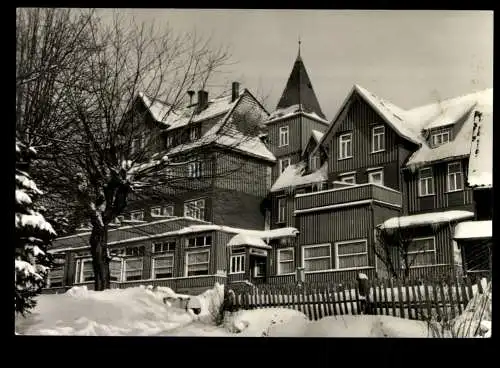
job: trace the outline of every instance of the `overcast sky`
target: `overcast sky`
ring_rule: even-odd
[[[197,31],[207,35],[212,34],[214,42],[229,46],[236,64],[225,69],[226,73],[211,81],[215,89],[234,80],[238,80],[254,93],[257,89],[270,95],[265,106],[270,110],[274,109],[285,85],[297,54],[299,33],[302,40],[301,54],[322,108],[328,119],[332,118],[354,83],[356,83],[404,108],[409,108],[486,88],[493,87],[493,11],[370,11],[348,10],[222,10],[122,9],[126,14],[148,22],[154,20],[159,27],[168,24],[179,32],[189,31],[196,27]]]

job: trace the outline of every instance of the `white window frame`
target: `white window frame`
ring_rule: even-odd
[[[162,207],[160,206],[150,207],[150,213],[151,217],[156,217],[161,216],[162,212]]]
[[[130,218],[131,220],[140,221],[144,221],[144,212],[143,210],[139,210],[137,211],[131,211],[130,214]],[[133,217],[137,215],[140,215],[139,218],[135,218]]]
[[[204,198],[200,199],[185,201],[184,204],[184,217],[195,218],[195,219],[204,220],[205,218],[206,202]],[[193,213],[193,210],[197,214],[199,214],[199,216],[195,217],[188,215]],[[191,207],[188,205],[192,204],[196,207]],[[202,203],[202,206],[200,208],[199,203]]]
[[[447,192],[455,192],[462,191],[464,190],[463,179],[463,175],[462,164],[459,160],[454,162],[450,163],[447,164]],[[450,166],[454,166],[452,165],[458,165],[459,167],[459,171],[457,172],[451,172],[450,174]],[[450,189],[450,185],[452,182],[453,179],[455,185],[455,189]],[[458,179],[456,178],[459,177]]]
[[[409,256],[413,254],[426,253],[430,253],[431,251],[434,255],[434,260],[432,264],[424,265],[414,265],[410,266],[410,269],[413,268],[425,267],[432,266],[437,264],[436,241],[436,240],[434,236],[430,237],[423,237],[413,238],[412,241],[428,240],[431,239],[433,240],[433,248],[432,250],[428,250],[408,251],[407,253]],[[413,259],[409,257],[412,261],[414,260]]]
[[[367,239],[354,239],[352,240],[336,242],[335,245],[335,269],[364,269],[369,266],[368,250],[368,246]],[[344,257],[358,255],[365,255],[366,253],[367,260],[368,265],[364,266],[354,267],[348,267],[342,268],[339,266],[340,262],[339,263],[339,258]],[[341,246],[346,244],[359,243],[364,241],[366,250],[365,252],[353,253],[341,255],[339,255],[339,250],[338,252],[339,245]]]
[[[301,264],[305,271],[305,273],[316,272],[322,272],[327,271],[332,269],[332,255],[331,244],[329,243],[321,243],[323,244],[306,245],[302,246],[302,260]],[[325,269],[322,270],[310,271],[305,270],[305,264],[306,260],[319,259],[324,259],[326,258],[330,259],[329,260],[329,267]],[[327,256],[317,257],[305,258],[305,250],[311,248],[317,248],[319,247],[328,247],[329,251],[329,255]]]
[[[123,259],[123,263],[122,267],[123,271],[123,275],[122,280],[125,281],[138,281],[143,280],[144,264],[144,257],[140,256],[141,257],[130,257],[130,256]],[[127,280],[127,262],[130,261],[136,261],[139,260],[141,261],[141,272],[140,279],[132,280]]]
[[[123,274],[124,268],[123,258],[119,257],[114,257],[110,260],[113,261],[118,261],[120,264],[120,272],[118,278],[118,280],[109,280],[112,282],[122,282],[123,278]],[[110,279],[111,277],[111,268],[110,270]]]
[[[191,127],[189,132],[190,136],[190,141],[194,141],[199,138],[198,135],[198,131],[197,127]]]
[[[194,161],[196,162],[192,162],[188,163],[187,168],[187,176],[190,178],[200,178],[203,174],[203,166],[201,161]]]
[[[281,264],[284,263],[291,263],[295,265],[295,250],[292,246],[287,248],[282,248],[277,250],[277,275],[287,275],[294,274],[294,270],[290,273],[282,273],[281,268]],[[292,252],[292,259],[290,260],[281,260],[281,252],[285,251],[289,251],[291,250]],[[296,266],[292,268],[295,270]]]
[[[424,167],[419,169],[419,171],[418,176],[419,174],[418,183],[418,187],[419,197],[422,197],[435,195],[435,187],[434,176],[432,167]],[[426,190],[425,194],[422,191],[422,185],[421,185],[423,181],[427,181],[426,182],[430,181],[432,184],[432,192],[429,192],[429,184],[425,184]],[[422,178],[421,176],[421,172],[425,170],[430,170],[431,174],[431,176]]]
[[[285,197],[279,197],[278,200],[277,204],[278,206],[278,216],[277,223],[282,223],[286,222],[287,206],[287,198]],[[285,204],[285,206],[284,207],[280,206],[280,204],[283,200]],[[282,209],[283,207],[283,211],[282,213]]]
[[[289,126],[287,125],[288,126],[283,126],[279,128],[279,147],[289,146]]]
[[[172,267],[171,265],[172,273],[172,277],[162,278],[161,279],[169,279],[174,277],[174,270],[175,260],[174,253],[172,252],[170,253],[163,253],[163,254],[152,257],[151,272],[151,279],[160,279],[158,278],[156,276],[156,262],[158,259],[171,258],[172,260]],[[164,268],[166,267],[162,267],[162,269]]]
[[[152,242],[151,247],[152,254],[159,254],[169,252],[175,252],[175,248],[177,248],[177,241],[175,240],[164,240],[162,241]],[[164,245],[167,243],[173,243],[175,244],[174,249],[169,249],[163,250]],[[156,245],[161,245],[162,250],[158,251],[156,249]]]
[[[382,169],[378,169],[376,170],[372,170],[368,172],[368,182],[384,186],[384,170]],[[373,175],[378,175],[376,174],[380,174],[380,183],[377,183],[373,181]]]
[[[246,254],[242,253],[244,254],[239,254],[231,255],[230,260],[230,265],[229,274],[241,274],[245,273],[245,268]],[[235,267],[235,271],[233,271],[233,264],[234,266],[238,266],[240,267]],[[236,261],[239,260],[239,263]]]
[[[191,277],[208,276],[210,272],[210,249],[203,249],[205,250],[190,251],[186,251],[185,256],[185,260],[184,265],[185,263],[184,269],[184,273],[185,277]],[[198,264],[207,264],[207,274],[205,275],[198,275],[188,276],[188,267],[189,269],[188,258],[189,254],[203,253],[207,252],[208,254],[208,258],[207,262],[197,263]]]
[[[376,153],[385,151],[385,126],[383,125],[380,125],[372,127],[372,149],[371,153]],[[377,133],[376,131],[378,128],[378,130],[382,129],[382,131]]]
[[[83,281],[83,276],[84,264],[88,262],[92,264],[92,258],[91,258],[85,257],[87,258],[78,258],[76,259],[75,268],[76,271],[74,280],[75,284],[90,282],[94,282],[92,280],[88,281]],[[93,268],[92,271],[93,273]],[[95,274],[94,277],[95,279]]]
[[[450,140],[450,131],[448,130],[443,130],[445,131],[437,132],[432,134],[432,146],[436,147],[449,142]],[[437,137],[440,137],[441,139],[441,143],[436,143]],[[447,137],[445,143],[444,139],[445,135]]]
[[[353,157],[353,152],[352,141],[353,141],[352,137],[352,133],[346,133],[339,136],[339,160],[348,159]],[[350,155],[347,155],[347,144],[349,144],[350,150]]]
[[[320,160],[320,156],[317,154],[315,154],[311,156],[309,162],[310,170],[313,171],[314,171],[320,168],[321,164]]]
[[[280,175],[285,170],[286,170],[287,167],[290,166],[291,162],[291,158],[290,157],[286,157],[279,160]],[[287,162],[286,167],[284,167],[284,163]]]
[[[205,247],[209,247],[213,245],[213,234],[208,234],[204,233],[206,234],[190,236],[186,238],[186,249],[195,249]],[[202,237],[204,238],[204,244],[202,245],[196,245],[196,239]],[[193,246],[189,246],[189,240],[191,239],[195,239],[195,245]],[[211,240],[210,244],[207,244],[206,240],[209,236],[211,239]]]
[[[352,184],[356,184],[356,173],[354,172],[351,173],[339,174],[339,178],[341,182],[344,182]],[[352,180],[352,182],[348,181],[345,180]]]

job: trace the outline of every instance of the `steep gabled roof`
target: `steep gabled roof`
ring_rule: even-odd
[[[322,111],[304,64],[299,53],[296,59],[285,88],[277,105],[276,110],[286,109],[294,105],[300,105],[303,111],[310,113],[314,113],[324,120],[325,116]]]

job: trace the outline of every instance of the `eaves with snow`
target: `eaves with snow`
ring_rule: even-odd
[[[321,168],[309,174],[303,175],[307,167],[306,163],[300,161],[300,163],[289,165],[277,179],[271,188],[270,192],[275,192],[289,188],[292,188],[300,186],[323,182],[327,180],[328,176],[327,172],[328,166],[326,161]]]
[[[437,212],[418,214],[405,216],[393,217],[386,220],[377,226],[381,230],[385,229],[390,230],[401,228],[406,228],[430,225],[433,226],[445,223],[450,223],[462,220],[474,218],[474,213],[469,211],[455,210],[451,210],[449,211]]]
[[[469,161],[468,184],[471,187],[480,189],[483,188],[492,188],[492,174],[493,164],[492,160],[493,154],[493,113],[486,110],[479,106],[477,110],[481,112],[475,125],[474,124],[471,142],[471,152]]]
[[[455,227],[454,234],[453,238],[457,240],[479,239],[490,238],[492,237],[492,223],[491,219],[486,221],[466,221],[458,223]]]
[[[302,105],[296,104],[285,108],[281,108],[277,109],[271,113],[268,119],[265,123],[268,124],[277,122],[286,119],[296,116],[302,115],[317,121],[324,124],[329,124],[328,120],[319,116],[316,112],[312,111],[313,112],[308,112],[303,109]]]

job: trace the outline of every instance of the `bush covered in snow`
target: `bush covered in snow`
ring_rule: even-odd
[[[49,256],[46,252],[46,247],[56,235],[50,223],[48,223],[40,212],[40,208],[36,204],[36,200],[42,193],[28,174],[30,163],[36,152],[16,139],[15,198],[15,310],[23,315],[31,310],[36,304],[35,296],[41,293],[41,289],[45,286],[51,261]]]

